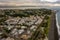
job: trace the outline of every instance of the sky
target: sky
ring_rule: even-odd
[[[42,1],[53,2],[59,1],[57,0],[40,0]]]
[[[53,5],[57,6],[55,5],[59,6],[60,4],[60,0],[0,0],[0,5],[5,6],[11,6],[9,5],[13,6],[17,6],[26,5],[43,5],[44,2],[44,5]],[[58,4],[58,2],[59,2],[59,3]],[[55,4],[52,4],[53,3]]]
[[[35,3],[43,1],[42,2],[48,1],[46,2],[55,2],[60,0],[0,0],[0,2],[18,2],[23,3],[28,2],[33,3],[31,2]]]

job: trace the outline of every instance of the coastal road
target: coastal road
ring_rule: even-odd
[[[56,23],[56,18],[55,13],[52,13],[51,18],[50,22],[51,21],[49,32],[48,35],[48,40],[59,40],[57,28]]]

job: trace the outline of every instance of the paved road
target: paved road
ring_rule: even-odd
[[[52,14],[51,18],[51,22],[50,26],[51,24],[48,35],[48,40],[59,40],[57,29],[56,22],[56,18],[55,14]]]
[[[31,38],[27,40],[37,40],[38,38],[41,34],[40,28],[42,27],[40,27],[43,22],[44,22],[45,16],[43,20],[40,24],[40,25],[39,24],[36,30],[33,34]]]

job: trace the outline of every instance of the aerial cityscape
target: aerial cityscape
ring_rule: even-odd
[[[41,39],[43,40],[44,39],[48,38],[47,36],[48,36],[48,29],[50,24],[50,17],[52,12],[53,13],[52,10],[49,10],[49,9],[25,9],[25,10],[17,10],[17,9],[12,10],[10,9],[10,10],[7,10],[7,9],[6,10],[0,10],[1,14],[0,14],[0,22],[2,22],[0,23],[0,40],[16,40],[17,39],[17,40],[35,40],[35,38],[36,38],[36,40]],[[39,36],[39,35],[41,35]],[[35,33],[36,32],[36,33]],[[33,37],[33,38],[32,37]],[[37,37],[37,38],[36,37]]]
[[[0,0],[0,40],[60,40],[60,0]]]

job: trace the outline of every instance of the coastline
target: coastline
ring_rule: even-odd
[[[49,31],[48,36],[48,40],[59,40],[58,29],[56,23],[56,13],[57,12],[53,11],[55,13],[52,13],[51,17],[51,21]],[[52,36],[51,37],[51,35],[52,35]]]
[[[58,22],[57,13],[56,14],[56,25],[58,29],[58,35],[60,35],[60,31],[59,33],[60,29],[59,31],[59,26]]]

